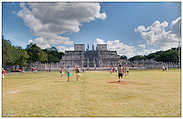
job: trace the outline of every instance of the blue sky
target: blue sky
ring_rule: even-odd
[[[107,43],[109,50],[115,50],[121,55],[125,55],[129,57],[136,55],[143,55],[160,50],[165,50],[177,46],[177,43],[180,38],[178,34],[180,34],[180,3],[166,3],[168,2],[160,3],[144,3],[140,2],[130,3],[114,3],[110,2],[106,3],[88,3],[84,4],[72,3],[68,3],[68,5],[56,4],[49,3],[49,4],[40,3],[36,4],[28,4],[12,3],[3,3],[3,34],[5,38],[10,40],[13,45],[20,46],[25,48],[28,42],[33,42],[43,48],[55,46],[61,51],[73,49],[73,44],[76,43],[92,44],[93,43]],[[61,12],[60,10],[63,8]]]

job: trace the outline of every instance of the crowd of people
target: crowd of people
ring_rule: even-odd
[[[78,81],[80,80],[80,76],[81,70],[79,66],[77,66],[73,69],[68,67],[65,69],[64,67],[60,68],[59,73],[60,71],[60,77],[62,77],[58,79],[62,79],[63,78],[65,73],[66,73],[68,83],[70,80],[73,72],[74,74],[75,72],[76,80]],[[119,82],[125,78],[123,77],[126,77],[129,73],[129,67],[120,65],[119,65],[115,67],[111,67],[110,70],[111,75],[112,73],[113,75],[115,72],[118,77],[118,82]]]
[[[120,65],[119,65],[115,67],[111,67],[110,70],[110,72],[111,74],[116,73],[116,74],[118,77],[118,82],[119,82],[125,78],[123,77],[126,77],[128,75],[129,71],[129,67]]]
[[[118,80],[116,81],[120,82],[120,81],[125,79],[125,78],[129,73],[129,67],[124,65],[117,65],[119,66],[111,67],[110,69],[110,73],[113,74],[115,73],[118,77]],[[60,70],[59,71],[61,76],[58,78],[61,79],[63,78],[65,73],[66,73],[68,83],[70,80],[73,72],[75,73],[76,79],[78,81],[80,80],[80,76],[81,70],[79,66],[76,66],[73,71],[73,69],[73,68],[68,67],[65,69],[64,67],[60,68]],[[167,73],[168,69],[168,66],[164,65],[162,67],[162,71],[166,71]],[[2,68],[2,78],[4,78],[5,74],[5,70],[6,69]],[[34,68],[33,66],[31,69],[32,72],[35,72],[36,70],[35,66]],[[24,69],[21,71],[24,72]],[[83,69],[82,71],[84,72]],[[96,69],[95,70],[96,72]]]
[[[63,78],[65,71],[67,74],[67,81],[69,82],[72,75],[72,69],[68,67],[65,69],[62,67],[59,72],[60,72],[61,76],[61,78]],[[79,66],[76,66],[74,70],[76,76],[76,80],[79,81],[80,79],[80,74],[81,70]]]

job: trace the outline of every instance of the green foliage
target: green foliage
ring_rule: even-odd
[[[12,46],[10,41],[8,40],[4,40],[4,37],[2,40],[2,47],[3,57],[2,55],[3,59],[3,66],[13,65],[15,61],[14,56],[14,52],[13,54],[14,50],[13,46]]]
[[[119,59],[127,60],[127,56],[123,55],[119,57],[121,58]]]
[[[40,62],[44,63],[45,62],[52,63],[59,62],[62,57],[65,54],[62,52],[58,52],[56,48],[55,47],[49,48],[43,50],[35,44],[32,43],[28,45],[26,49],[22,49],[21,47],[17,47],[13,46],[9,40],[4,39],[4,37],[2,37],[2,42],[3,60],[3,65],[4,67],[9,66],[14,66],[16,65],[25,66],[29,63]]]
[[[145,60],[146,58],[146,57],[141,55],[139,55],[129,58],[130,61],[132,61]]]
[[[15,61],[15,65],[26,66],[28,58],[29,58],[29,56],[26,50],[23,49],[19,47],[16,47],[14,53],[15,51],[15,56],[16,60]]]
[[[40,62],[44,63],[45,62],[52,63],[59,62],[62,57],[65,54],[62,52],[58,52],[56,48],[54,47],[43,50],[35,44],[32,43],[28,45],[26,49],[22,49],[21,47],[17,47],[13,46],[9,40],[4,39],[4,37],[2,37],[2,42],[3,60],[3,65],[4,67],[9,66],[14,66],[16,65],[25,66],[29,63]]]
[[[32,43],[28,45],[26,49],[28,53],[29,57],[30,56],[28,61],[31,63],[38,62],[47,62],[48,61],[48,57],[46,53],[42,51],[42,49],[35,44]]]
[[[179,54],[178,49],[171,49],[169,50],[168,50],[164,52],[162,52],[158,55],[157,56],[155,59],[156,61],[169,62],[178,62],[179,60]]]
[[[174,48],[170,49],[166,51],[160,51],[153,53],[150,54],[145,56],[139,56],[141,55],[135,56],[129,59],[130,61],[141,60],[152,59],[159,62],[172,62],[176,63],[179,62],[179,59],[181,55],[180,54],[180,48]]]
[[[46,54],[47,52],[48,58],[48,63],[52,63],[55,62],[53,63],[59,62],[62,57],[64,54],[63,52],[58,52],[56,48],[54,47],[50,48],[48,48],[43,50]]]
[[[2,47],[3,53],[3,66],[11,66],[16,65],[25,66],[27,64],[27,60],[29,57],[29,55],[28,55],[26,50],[25,50],[20,47],[18,47],[12,46],[10,41],[9,40],[5,40],[3,36],[2,42],[3,44],[3,49]]]

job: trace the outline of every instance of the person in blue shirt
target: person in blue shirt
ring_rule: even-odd
[[[66,71],[67,73],[67,80],[69,83],[70,79],[70,78],[72,74],[71,73],[71,69],[68,67]]]

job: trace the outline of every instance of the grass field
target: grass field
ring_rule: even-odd
[[[145,71],[131,71],[127,78],[127,82],[123,84],[109,83],[117,80],[116,74],[111,74],[108,72],[86,72],[81,74],[81,80],[76,82],[74,73],[70,82],[66,82],[66,76],[65,79],[60,79],[60,76],[58,72],[54,72],[16,73],[12,73],[5,75],[6,79],[3,80],[3,92],[2,111],[4,117],[19,116],[49,116],[53,117],[66,116],[181,116],[181,107],[180,90],[181,81],[180,70],[170,70],[167,72],[163,72],[159,70],[149,70]]]

